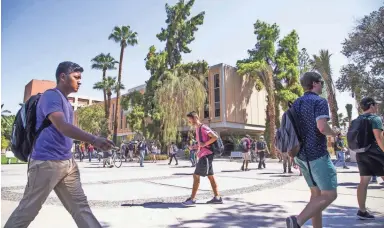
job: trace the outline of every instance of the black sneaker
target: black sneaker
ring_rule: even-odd
[[[223,204],[223,201],[221,197],[217,198],[218,197],[213,197],[211,200],[206,202],[208,204]]]
[[[363,220],[373,220],[376,218],[367,211],[363,212],[359,210],[357,213],[357,215],[358,219]]]
[[[295,216],[291,216],[286,218],[286,222],[287,228],[300,228],[300,227],[297,222],[297,218]]]

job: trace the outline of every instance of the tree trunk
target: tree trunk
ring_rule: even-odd
[[[107,103],[106,90],[107,89],[103,88],[103,94],[104,102],[105,114],[105,118],[107,118],[108,120],[109,116],[109,111]],[[104,83],[106,79],[106,69],[103,69],[103,74],[102,79]]]
[[[337,102],[336,100],[334,88],[332,79],[330,75],[324,75],[323,73],[323,77],[327,86],[328,101],[330,109],[332,124],[333,127],[337,127],[340,128],[337,110],[338,112]]]
[[[117,137],[118,121],[118,116],[120,96],[120,89],[119,87],[117,91],[116,102],[115,112],[114,127],[113,141],[116,145],[117,141]],[[120,87],[121,83],[122,67],[124,50],[124,46],[122,45],[121,44],[120,60],[119,64],[118,79],[118,84]]]
[[[276,127],[276,121],[275,96],[275,88],[273,79],[273,75],[271,71],[266,71],[268,72],[263,72],[266,74],[266,78],[267,82],[265,86],[265,87],[267,91],[267,104],[268,114],[267,118],[269,119],[269,126],[265,126],[269,128],[269,142],[267,142],[270,146],[270,153],[272,158],[276,158],[276,154],[274,142]]]

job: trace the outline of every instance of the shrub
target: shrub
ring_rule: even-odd
[[[190,156],[190,150],[188,148],[184,150],[184,152],[185,158],[189,158]]]
[[[169,158],[168,155],[160,154],[161,155],[156,155],[156,160],[167,160]],[[145,156],[144,160],[148,161],[146,160],[152,160],[152,155],[149,155]]]

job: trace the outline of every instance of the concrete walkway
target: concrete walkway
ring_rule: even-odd
[[[202,179],[198,199],[198,206],[191,208],[185,208],[180,203],[190,195],[193,169],[188,161],[180,161],[178,166],[168,166],[166,161],[155,163],[146,163],[144,168],[140,168],[137,163],[124,163],[121,168],[101,168],[101,164],[97,162],[87,162],[79,163],[83,185],[94,213],[104,227],[245,227],[285,227],[285,217],[299,213],[304,207],[309,198],[309,191],[303,178],[298,176],[297,170],[294,175],[282,175],[282,164],[274,161],[267,162],[267,169],[257,171],[255,163],[250,164],[251,171],[243,172],[239,171],[241,163],[219,160],[214,162],[214,167],[220,191],[226,202],[222,205],[206,205],[205,201],[212,196],[208,179]],[[376,221],[357,221],[355,215],[357,211],[356,189],[359,179],[357,168],[353,167],[348,170],[338,169],[339,193],[337,200],[323,214],[324,227],[384,227],[384,186],[376,184],[370,185],[367,201],[367,205],[376,216]],[[3,165],[2,170],[2,206],[1,218],[3,226],[21,198],[26,180],[26,165]],[[65,210],[53,192],[35,220],[31,223],[30,227],[42,228],[46,227],[65,228],[76,226],[71,217]],[[303,227],[311,227],[310,221]]]

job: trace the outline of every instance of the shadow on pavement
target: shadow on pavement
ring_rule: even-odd
[[[169,168],[192,168],[194,167],[188,166],[172,166]]]
[[[348,182],[344,182],[342,183],[338,183],[338,186],[341,186],[346,187],[352,189],[357,189],[357,188],[359,184],[360,183]],[[368,187],[368,189],[384,189],[384,186],[382,185],[376,185],[370,184]]]
[[[239,172],[245,172],[241,170],[223,170],[220,172],[225,173]]]
[[[175,173],[171,175],[182,176],[190,176],[194,174],[192,173]]]
[[[357,219],[356,215],[358,208],[356,207],[344,206],[334,205],[330,205],[326,210],[326,212],[323,212],[323,226],[326,227],[361,227],[384,228],[384,215],[380,214],[376,214],[373,210],[372,213],[376,217],[375,220],[361,220]],[[305,204],[309,202],[303,201],[290,201],[293,203],[303,203]],[[304,225],[312,225],[311,221],[309,221]]]
[[[179,203],[172,203],[154,202],[147,202],[149,203],[137,204],[123,204],[120,206],[127,207],[141,207],[155,209],[161,209],[178,208],[189,208]],[[199,204],[198,202],[197,205]]]
[[[179,223],[168,227],[172,228],[187,227],[215,227],[219,228],[228,227],[237,227],[241,228],[258,227],[285,227],[285,218],[279,215],[287,213],[280,205],[268,204],[256,204],[238,200],[231,198],[225,198],[224,201],[232,201],[230,206],[226,206],[225,204],[219,205],[212,205],[212,207],[216,207],[218,211],[212,213],[208,213],[203,219],[189,220],[185,220],[179,219]],[[231,204],[235,202],[235,205]]]

